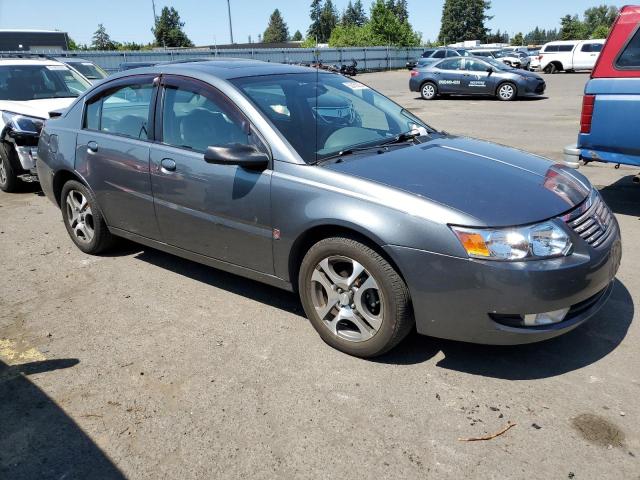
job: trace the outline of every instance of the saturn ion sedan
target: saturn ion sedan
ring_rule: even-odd
[[[482,58],[474,57],[457,57],[444,60],[432,65],[412,70],[409,85],[411,91],[420,93],[423,99],[432,100],[439,96],[450,95],[475,95],[495,97],[502,101],[511,101],[524,97],[534,97],[544,94],[546,87],[544,79],[537,74],[529,71],[515,68],[495,59],[487,57]]]
[[[397,104],[363,84],[341,75],[302,67],[238,60],[214,61],[168,64],[120,73],[87,91],[62,116],[46,121],[38,150],[38,173],[45,194],[62,210],[62,219],[71,238],[84,253],[100,254],[119,236],[182,257],[298,293],[310,321],[325,342],[346,353],[364,358],[379,355],[394,347],[415,327],[420,334],[483,344],[522,344],[548,339],[570,331],[594,315],[607,301],[622,254],[617,220],[587,179],[577,172],[524,152],[435,130]]]

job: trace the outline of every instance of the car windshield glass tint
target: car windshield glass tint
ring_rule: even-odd
[[[95,65],[89,62],[84,62],[80,63],[74,63],[70,65],[78,71],[88,79],[92,80],[96,80],[106,78],[107,76],[106,72]]]
[[[62,65],[13,65],[0,67],[0,100],[25,101],[43,99],[71,97],[77,97],[90,87],[89,83],[77,73]]]
[[[307,163],[313,163],[346,150],[364,146],[382,144],[401,134],[417,129],[424,135],[430,130],[428,126],[387,98],[357,81],[335,74],[311,73],[277,75],[241,78],[232,80],[273,124]]]

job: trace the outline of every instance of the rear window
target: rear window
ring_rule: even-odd
[[[570,44],[568,45],[549,45],[545,47],[544,48],[542,53],[564,52],[569,52],[573,51],[574,47],[575,46]]]
[[[632,70],[640,69],[640,29],[638,29],[630,42],[626,46],[616,61],[616,67],[622,69],[634,69]]]

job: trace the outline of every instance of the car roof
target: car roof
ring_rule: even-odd
[[[62,65],[62,63],[54,60],[43,59],[25,58],[0,58],[0,66],[17,66],[21,65],[42,66],[49,66]]]
[[[84,59],[85,58],[75,57],[55,57],[56,61],[58,61],[62,63],[94,63],[90,60]]]
[[[184,74],[190,76],[201,74],[209,75],[223,79],[228,79],[267,75],[318,72],[315,68],[277,63],[272,63],[248,59],[218,58],[213,60],[197,61],[184,61],[162,64],[130,70],[114,75],[112,78],[144,73],[153,74]]]

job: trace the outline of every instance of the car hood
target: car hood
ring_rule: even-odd
[[[6,111],[39,118],[45,119],[49,118],[49,112],[54,110],[65,109],[77,99],[74,97],[72,98],[58,98],[42,99],[26,101],[12,101],[4,100],[0,101],[0,111]]]
[[[419,196],[464,213],[477,219],[475,226],[503,227],[530,224],[562,215],[583,202],[592,189],[589,181],[579,173],[543,158],[514,149],[482,141],[460,137],[446,136],[415,146],[395,149],[383,154],[348,156],[340,163],[327,164],[324,168],[365,179]]]

